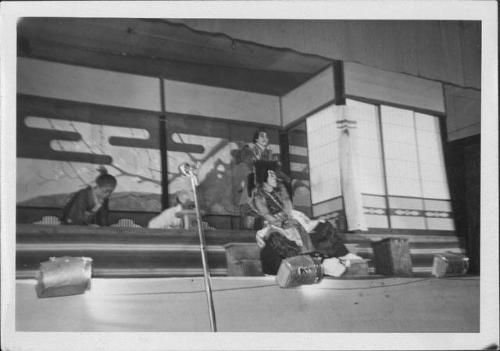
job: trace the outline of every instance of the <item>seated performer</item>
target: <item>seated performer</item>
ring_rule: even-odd
[[[324,220],[309,220],[304,214],[293,210],[291,201],[286,190],[276,174],[280,174],[277,162],[259,161],[255,163],[257,187],[253,191],[250,203],[258,214],[263,217],[266,227],[258,232],[256,239],[261,250],[260,254],[263,272],[267,274],[276,274],[281,263],[282,259],[302,254],[320,255],[324,258],[343,257],[349,253],[332,224]],[[304,221],[308,223],[302,223],[309,229],[308,233],[298,220]],[[346,268],[342,267],[342,273]]]
[[[240,151],[240,159],[247,167],[247,176],[242,182],[240,190],[242,194],[239,204],[243,220],[243,223],[247,223],[249,219],[255,217],[255,214],[251,207],[249,208],[248,204],[249,198],[256,184],[255,183],[254,164],[258,161],[277,161],[277,155],[272,153],[272,151],[269,147],[269,137],[267,131],[263,128],[259,128],[255,130],[252,143],[245,144]],[[291,194],[291,180],[284,172],[279,174],[289,194]],[[258,229],[262,226],[262,223],[257,222],[253,225],[244,225],[244,227]]]
[[[176,199],[177,205],[173,207],[168,208],[161,213],[157,216],[151,219],[148,225],[148,228],[165,229],[182,228],[182,219],[175,215],[179,212],[185,209],[192,209],[194,203],[191,199],[188,192],[185,190],[179,190],[176,195]]]
[[[115,177],[107,173],[106,169],[103,167],[99,169],[100,174],[95,181],[96,185],[87,187],[75,193],[63,209],[62,223],[74,225],[89,225],[108,226],[108,209],[109,197],[116,187],[117,181]]]

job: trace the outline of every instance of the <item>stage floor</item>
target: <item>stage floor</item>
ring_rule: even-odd
[[[290,289],[281,289],[275,284],[274,277],[212,277],[212,286],[218,331],[225,332],[479,332],[479,277],[473,276],[438,279],[432,277],[348,279],[325,279],[319,284]],[[96,331],[167,332],[195,332],[210,331],[207,303],[202,277],[189,278],[162,278],[92,279],[92,288],[83,295],[38,299],[35,292],[35,280],[16,280],[16,331],[92,332]]]

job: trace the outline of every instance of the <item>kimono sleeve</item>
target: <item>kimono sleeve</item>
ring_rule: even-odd
[[[66,224],[79,225],[88,225],[87,218],[85,213],[87,209],[88,203],[88,194],[85,188],[74,194],[70,200],[66,205],[63,210],[62,222]]]

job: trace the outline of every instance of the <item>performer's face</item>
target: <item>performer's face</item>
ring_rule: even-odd
[[[111,195],[115,188],[114,186],[106,185],[104,186],[98,186],[96,189],[96,194],[97,198],[101,199],[105,199],[109,197]]]
[[[263,148],[264,148],[268,145],[269,141],[269,140],[268,136],[266,132],[260,132],[256,141],[256,145],[257,144]]]
[[[267,181],[268,185],[272,187],[272,188],[276,188],[277,186],[277,177],[275,172],[271,170],[268,170],[268,176]]]

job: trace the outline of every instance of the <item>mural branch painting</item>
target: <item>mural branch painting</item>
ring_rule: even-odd
[[[161,192],[161,174],[158,151],[140,148],[113,146],[109,144],[110,135],[124,135],[131,138],[143,139],[147,133],[143,130],[94,124],[57,119],[30,116],[27,128],[45,133],[55,132],[54,136],[48,139],[50,149],[46,160],[34,158],[18,158],[18,169],[29,169],[29,172],[20,172],[18,191],[18,199],[25,205],[39,205],[41,200],[36,198],[43,196],[46,206],[62,207],[68,195],[82,187],[93,182],[97,174],[95,163],[107,166],[110,173],[120,178],[116,196],[122,198],[119,191],[131,194],[135,192],[142,193],[147,197],[158,197]],[[78,136],[72,140],[58,139],[59,132],[68,132]],[[140,208],[144,209],[144,205],[136,204],[128,204],[124,202],[118,206],[128,209]],[[96,161],[93,155],[104,155],[110,162],[98,163],[89,161]],[[87,162],[75,162],[73,155],[82,155]],[[65,161],[63,157],[51,158],[52,153],[69,156]],[[160,209],[159,205],[148,206],[148,210]],[[39,185],[34,189],[33,184]],[[33,179],[38,179],[34,184]],[[143,202],[152,203],[147,200]]]

